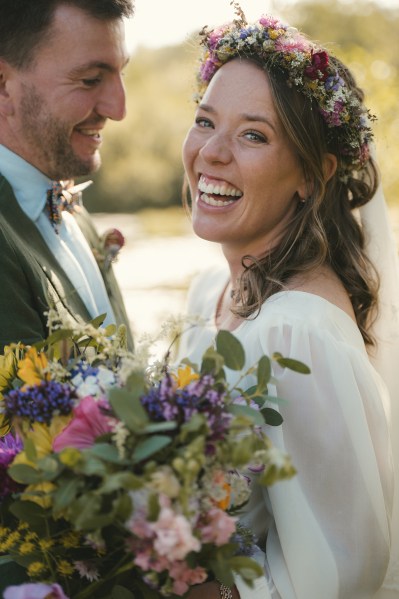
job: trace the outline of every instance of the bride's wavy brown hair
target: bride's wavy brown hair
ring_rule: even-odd
[[[340,152],[334,137],[334,130],[327,127],[320,115],[316,104],[287,84],[282,76],[270,69],[257,58],[246,58],[265,71],[270,83],[275,106],[283,127],[298,156],[308,183],[309,195],[304,202],[299,201],[296,212],[277,245],[262,256],[243,256],[242,263],[244,269],[238,284],[233,313],[245,319],[256,316],[265,300],[277,292],[285,289],[293,278],[309,273],[324,265],[330,266],[339,277],[350,297],[360,331],[366,344],[373,344],[373,339],[369,331],[377,311],[378,276],[365,251],[365,238],[355,210],[365,204],[374,196],[378,183],[378,173],[372,158],[350,175],[340,178]],[[329,56],[348,85],[362,102],[364,95],[350,71],[337,58]],[[323,167],[326,153],[334,154],[338,160],[335,174],[326,182]]]
[[[266,71],[269,79],[276,109],[285,131],[299,158],[309,186],[309,195],[304,202],[298,201],[298,207],[293,219],[289,224],[278,245],[260,257],[244,256],[242,260],[244,270],[239,282],[239,300],[232,311],[245,319],[257,314],[265,300],[275,293],[284,289],[293,277],[311,272],[323,265],[329,265],[339,277],[350,297],[361,334],[367,344],[374,344],[368,329],[375,318],[377,307],[378,276],[365,251],[365,237],[355,211],[370,200],[375,193],[378,183],[378,173],[372,158],[343,180],[340,176],[340,152],[334,140],[333,130],[328,128],[318,112],[317,105],[312,103],[295,89],[291,88],[276,74]],[[337,58],[329,57],[335,63],[346,82],[355,92],[359,100],[363,102],[364,92],[358,87],[352,74]],[[326,182],[322,164],[327,152],[334,154],[338,160],[335,174]],[[253,61],[263,70],[267,70],[258,60]]]

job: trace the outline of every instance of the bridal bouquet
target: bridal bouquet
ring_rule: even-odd
[[[280,414],[272,407],[267,387],[271,377],[271,360],[266,356],[244,373],[245,354],[238,340],[228,331],[220,331],[213,346],[205,352],[201,364],[195,365],[186,360],[172,367],[166,358],[162,363],[149,365],[139,351],[130,354],[124,347],[123,329],[100,329],[99,320],[80,326],[59,322],[53,315],[49,338],[36,346],[11,345],[0,358],[0,566],[15,561],[29,584],[41,585],[56,597],[85,598],[183,596],[193,585],[217,578],[231,587],[235,572],[249,582],[261,574],[260,566],[250,557],[254,539],[238,522],[239,511],[249,498],[253,476],[264,486],[292,476],[295,471],[288,456],[281,454],[271,443],[261,426],[281,424]],[[304,371],[304,366],[278,354],[273,357],[282,366]],[[226,383],[226,368],[237,371],[240,382],[232,389]],[[249,373],[257,383],[247,390],[239,388]]]

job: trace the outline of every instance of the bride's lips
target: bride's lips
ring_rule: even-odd
[[[210,178],[203,174],[199,177],[198,186],[198,196],[201,201],[210,206],[221,207],[227,206],[234,203],[242,197],[243,193],[242,191],[226,181]]]

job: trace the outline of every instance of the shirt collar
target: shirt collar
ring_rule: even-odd
[[[21,157],[2,145],[0,145],[0,171],[10,184],[13,189],[16,198],[21,208],[32,221],[36,221],[39,217],[44,207],[46,200],[46,193],[51,181],[49,178]]]

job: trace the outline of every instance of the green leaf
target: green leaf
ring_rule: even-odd
[[[239,574],[245,580],[249,583],[253,582],[257,578],[263,575],[263,569],[254,559],[244,556],[235,556],[230,559],[230,565],[233,570]]]
[[[211,374],[216,375],[223,369],[224,363],[224,359],[213,347],[209,347],[203,355],[202,359],[201,368],[201,374]]]
[[[273,359],[282,367],[287,368],[296,372],[303,374],[310,374],[310,369],[308,366],[301,362],[291,358],[286,358],[282,356],[279,352],[273,353]]]
[[[80,467],[81,472],[88,476],[97,476],[102,477],[106,475],[107,471],[106,466],[104,462],[94,456],[89,454],[85,454],[85,458]]]
[[[36,526],[44,523],[46,516],[47,512],[35,502],[18,500],[12,503],[9,508],[10,512],[19,520],[25,522],[32,526]]]
[[[106,313],[104,313],[100,315],[91,320],[89,323],[90,324],[95,328],[99,328],[102,324],[104,321],[106,317]]]
[[[98,490],[100,494],[107,494],[112,493],[121,489],[131,490],[135,490],[141,488],[144,483],[141,478],[137,477],[132,473],[124,471],[113,474],[108,475],[105,479],[104,483]]]
[[[119,521],[126,522],[130,518],[132,511],[132,502],[130,497],[126,493],[121,495],[115,500],[114,505],[114,512],[115,516]]]
[[[135,599],[135,595],[129,590],[119,585],[116,585],[112,590],[111,599]]]
[[[53,494],[54,508],[54,512],[60,511],[64,509],[73,501],[74,501],[79,491],[80,485],[80,481],[75,478],[63,482]]]
[[[243,416],[250,419],[254,424],[260,425],[260,426],[264,424],[264,419],[260,411],[258,411],[246,405],[231,404],[227,407],[228,411],[236,416]]]
[[[258,363],[257,370],[257,383],[258,381],[257,387],[259,392],[267,391],[267,386],[270,380],[271,372],[271,363],[269,357],[265,355],[261,357]]]
[[[28,465],[24,464],[16,464],[8,469],[9,474],[16,482],[29,485],[38,483],[42,481],[42,476],[40,472]]]
[[[106,443],[96,443],[89,449],[84,453],[90,454],[94,456],[107,462],[118,464],[122,461],[119,454],[117,448],[113,445]]]
[[[133,462],[136,463],[149,458],[151,456],[159,451],[171,443],[171,438],[165,435],[155,435],[146,439],[137,445],[133,453]]]
[[[37,457],[37,453],[35,445],[32,439],[28,438],[27,438],[24,443],[24,449],[26,453],[26,456],[29,461],[35,462]]]
[[[138,433],[143,432],[149,421],[148,415],[142,406],[137,394],[132,391],[127,391],[124,389],[114,388],[109,391],[109,401],[117,416],[127,427],[130,431]]]
[[[146,426],[144,432],[149,434],[158,432],[175,430],[177,427],[177,423],[173,421],[168,421],[166,422],[162,422],[152,423]]]
[[[283,418],[280,413],[275,410],[271,408],[266,407],[261,410],[261,414],[262,414],[265,420],[266,424],[270,425],[271,426],[278,426],[282,424],[283,420]]]
[[[245,362],[245,353],[242,345],[238,339],[230,332],[225,330],[220,330],[216,337],[216,344],[217,352],[223,356],[227,368],[234,370],[240,370],[244,368]]]

